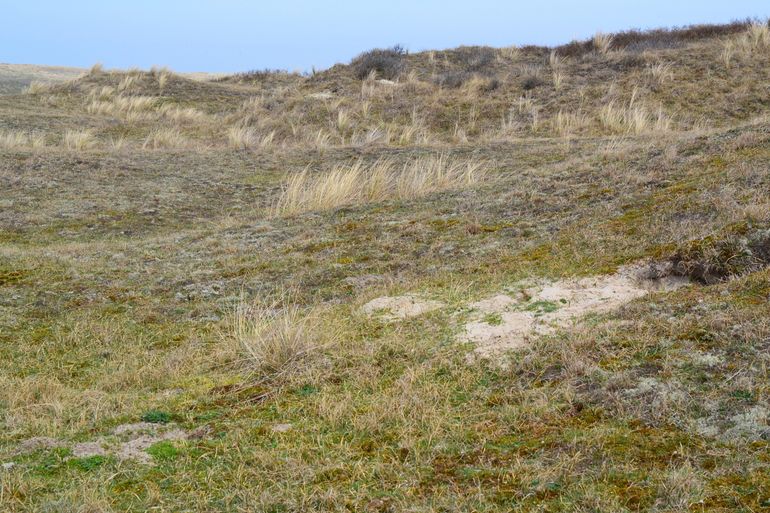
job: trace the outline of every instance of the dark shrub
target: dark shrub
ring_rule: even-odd
[[[465,83],[472,78],[475,74],[464,71],[453,71],[442,73],[436,76],[435,81],[440,86],[452,89],[460,88]]]
[[[496,50],[490,47],[470,46],[462,46],[451,52],[450,57],[453,63],[462,68],[468,72],[481,72],[486,70],[494,61],[496,54]]]
[[[232,75],[216,78],[213,80],[216,82],[250,82],[257,83],[269,80],[277,76],[286,76],[290,75],[289,71],[276,69],[275,70],[267,69],[262,70],[253,70],[245,72],[236,73]]]
[[[368,77],[372,71],[376,71],[378,77],[391,80],[395,79],[402,72],[404,67],[403,58],[407,53],[405,49],[398,45],[384,49],[374,49],[363,53],[354,58],[351,63],[355,76],[359,79],[364,79]]]
[[[496,77],[493,77],[486,80],[480,87],[480,92],[488,93],[497,90],[502,84],[500,80]]]
[[[744,20],[718,25],[712,24],[694,25],[685,27],[665,28],[643,31],[636,29],[612,34],[613,42],[612,49],[624,49],[631,52],[640,52],[647,49],[674,48],[682,45],[686,42],[735,34],[745,31],[753,20]],[[573,41],[555,48],[558,54],[565,57],[579,57],[595,51],[592,39],[583,41]]]
[[[766,224],[757,226],[749,223],[739,223],[727,227],[719,233],[689,243],[680,248],[670,259],[675,275],[686,276],[700,283],[710,284],[761,270],[770,266],[770,229]]]
[[[544,81],[538,75],[532,74],[528,74],[523,77],[522,84],[522,88],[527,91],[534,89],[544,84]]]

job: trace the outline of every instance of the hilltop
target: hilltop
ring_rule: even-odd
[[[770,30],[766,22],[747,21],[724,25],[610,34],[555,47],[472,47],[411,53],[399,47],[366,51],[351,62],[308,75],[266,70],[200,80],[162,69],[120,71],[97,66],[64,80],[30,81],[25,91],[0,97],[0,510],[11,511],[761,511],[770,505],[768,344],[770,340]]]

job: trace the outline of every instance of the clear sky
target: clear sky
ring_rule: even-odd
[[[599,30],[607,32],[624,29],[722,22],[749,17],[769,17],[770,0],[575,0],[536,0],[514,1],[492,0],[343,0],[331,1],[283,0],[2,0],[0,22],[0,62],[63,65],[86,67],[101,61],[107,68],[164,65],[178,71],[238,71],[267,68],[298,70],[320,69],[349,59],[363,50],[400,43],[411,51],[473,44],[499,46],[530,44],[555,44],[585,38]]]

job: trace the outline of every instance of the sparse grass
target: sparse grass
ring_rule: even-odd
[[[147,96],[129,96],[117,95],[106,101],[95,98],[86,107],[87,112],[98,115],[123,117],[129,120],[135,120],[147,118],[154,112],[158,104],[158,98]],[[110,89],[98,91],[99,98],[104,97],[109,98]],[[162,115],[169,111],[161,111]]]
[[[63,138],[63,143],[66,148],[71,151],[83,151],[91,149],[95,146],[96,142],[95,136],[91,130],[68,130],[65,131]]]
[[[736,54],[740,54],[743,58],[750,59],[755,53],[765,52],[770,46],[770,27],[767,22],[755,22],[749,24],[744,32],[734,37],[730,37],[724,41],[722,51],[720,57],[726,67],[729,67]]]
[[[766,23],[762,23],[756,22],[751,25],[743,36],[738,39],[739,45],[743,50],[749,53],[756,51],[766,50],[770,45],[770,26]]]
[[[351,166],[338,166],[329,172],[314,174],[308,169],[289,177],[273,209],[273,215],[292,215],[308,211],[333,209],[341,206],[363,204],[393,199],[413,199],[435,192],[471,186],[485,179],[488,167],[484,163],[456,160],[443,156],[422,158],[401,166],[388,159],[381,159],[368,166],[361,160]]]
[[[521,55],[521,51],[519,47],[515,46],[509,46],[500,49],[500,53],[503,58],[511,61],[515,61]]]
[[[129,91],[136,85],[137,81],[138,74],[134,73],[130,73],[125,76],[117,86],[117,90],[124,93]]]
[[[110,141],[110,147],[115,151],[120,151],[125,147],[126,143],[126,139],[123,137],[119,137],[115,138],[111,138]]]
[[[261,136],[256,129],[248,127],[231,127],[227,132],[228,146],[235,149],[266,148],[272,146],[275,136],[275,132],[273,131]]]
[[[241,303],[235,313],[231,331],[227,336],[237,345],[236,352],[243,355],[240,362],[250,376],[246,381],[263,383],[267,380],[287,379],[289,375],[298,373],[314,356],[327,346],[336,342],[337,337],[327,326],[323,326],[321,317],[318,311],[305,309],[293,303],[291,294],[285,293],[279,298],[271,303]]]
[[[175,123],[181,124],[185,123],[204,124],[212,120],[210,116],[203,112],[193,107],[181,107],[177,105],[167,104],[163,104],[157,109],[157,113],[161,116]]]
[[[552,72],[552,76],[554,88],[558,90],[561,89],[565,79],[565,73],[557,69]]]
[[[659,62],[648,66],[647,70],[651,77],[658,85],[662,85],[669,81],[673,78],[673,67],[671,63],[663,62]]]
[[[7,150],[30,149],[39,149],[45,147],[45,139],[42,134],[28,133],[17,131],[0,131],[0,148]]]
[[[591,40],[557,49],[558,67],[569,77],[554,91],[548,48],[522,47],[510,61],[496,50],[474,48],[407,55],[397,83],[371,82],[367,99],[353,70],[343,65],[308,76],[261,71],[232,81],[194,82],[175,74],[160,91],[157,74],[135,71],[127,92],[117,91],[126,74],[110,71],[56,86],[38,97],[0,96],[0,119],[11,142],[0,164],[0,463],[0,496],[0,512],[205,511],[471,511],[496,512],[764,511],[770,494],[770,463],[767,458],[770,220],[765,54],[736,49],[727,72],[720,57],[724,39],[737,40],[750,27],[738,25],[615,34],[610,55],[597,58]],[[651,260],[650,275],[672,272],[695,281],[675,291],[658,290],[610,311],[580,320],[509,353],[479,360],[463,336],[467,322],[480,321],[502,332],[515,315],[547,316],[564,310],[569,300],[529,298],[530,286],[621,271],[626,264]],[[138,423],[188,432],[187,440],[162,440],[145,448],[148,464],[109,455],[75,457],[74,445],[112,437],[117,426]],[[383,296],[441,301],[445,307],[406,320],[364,315],[361,306]],[[65,154],[56,146],[64,131],[90,128],[102,143],[97,151]],[[230,127],[250,127],[252,149],[271,133],[270,152],[240,152],[225,148]],[[156,147],[184,147],[184,151],[140,151],[151,130],[168,131]],[[433,78],[457,71],[468,75],[457,88],[440,87]],[[676,78],[659,81],[646,66],[671,62]],[[117,97],[159,98],[150,106],[124,109]],[[110,104],[103,118],[84,110],[93,100]],[[504,306],[498,311],[470,307],[487,298]],[[53,146],[29,152],[31,133]],[[540,80],[528,93],[522,86],[530,68]],[[35,436],[52,437],[29,452],[21,450]],[[696,133],[671,129],[695,126],[707,118],[709,128]]]
[[[50,86],[43,82],[33,80],[25,90],[25,93],[33,95],[48,93],[50,90]]]
[[[567,137],[574,134],[574,132],[580,130],[588,124],[586,116],[582,113],[579,112],[575,113],[567,113],[559,111],[554,119],[554,131],[559,135],[563,137]]]
[[[255,145],[257,140],[257,133],[253,128],[245,127],[232,127],[228,129],[227,134],[228,146],[235,149],[248,149]]]
[[[611,50],[614,39],[612,35],[600,32],[599,32],[594,35],[593,40],[593,44],[594,50],[598,53],[602,55],[607,55]]]
[[[170,128],[159,128],[152,131],[146,138],[142,147],[146,149],[176,149],[188,147],[190,143],[189,139],[186,137],[178,130]]]
[[[626,106],[618,106],[614,101],[610,101],[599,113],[599,119],[602,126],[614,133],[626,133],[641,134],[649,132],[666,132],[671,130],[672,122],[670,117],[664,113],[661,106],[656,110],[651,109],[632,98],[631,102]]]
[[[725,42],[725,43],[720,55],[722,61],[726,67],[730,67],[733,57],[735,53],[735,43],[732,39]]]

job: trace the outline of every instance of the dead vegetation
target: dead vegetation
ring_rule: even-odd
[[[337,166],[328,172],[315,173],[307,169],[288,178],[272,210],[273,215],[293,215],[301,212],[334,209],[344,206],[361,205],[389,200],[407,200],[421,197],[435,192],[469,187],[485,180],[489,167],[482,162],[459,161],[443,155],[435,157],[422,158],[400,165],[391,159],[381,159],[369,165],[360,160],[351,166]]]

